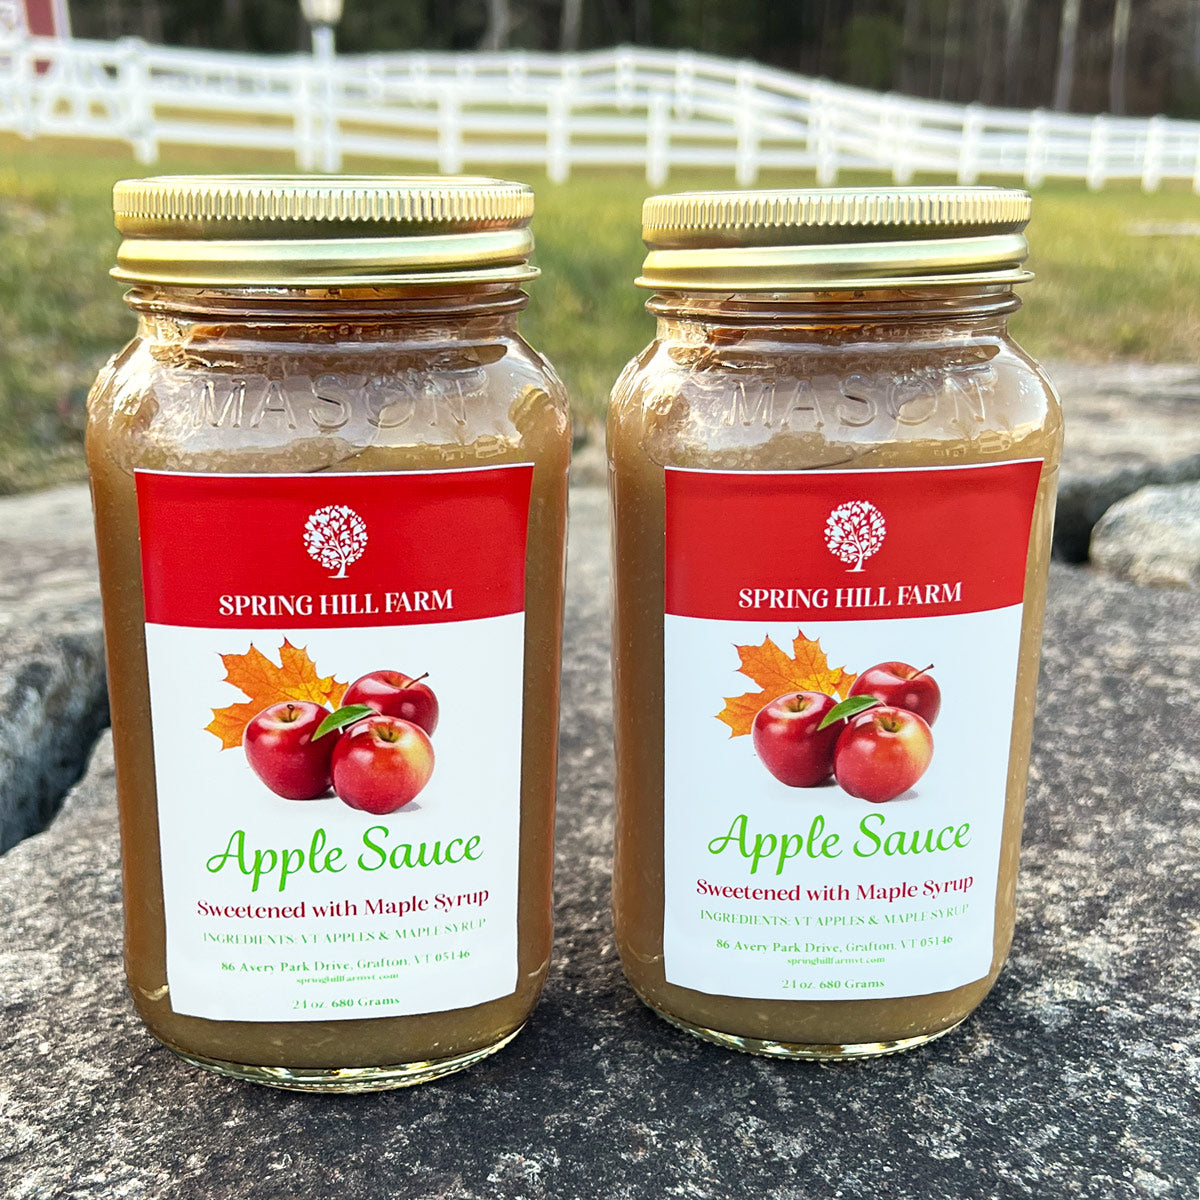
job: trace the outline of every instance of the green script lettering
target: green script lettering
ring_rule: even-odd
[[[870,813],[859,822],[860,837],[854,842],[853,851],[857,857],[868,858],[880,853],[885,857],[905,856],[949,851],[955,848],[964,848],[970,844],[970,823],[965,823],[956,828],[952,826],[935,829],[894,830],[885,834],[887,816],[881,813]]]
[[[766,860],[775,861],[775,875],[781,875],[787,862],[803,854],[811,859],[840,857],[841,852],[838,848],[839,834],[833,833],[825,834],[826,822],[822,814],[814,817],[806,834],[787,832],[750,834],[747,814],[739,814],[732,822],[727,833],[710,840],[707,848],[712,855],[719,855],[734,845],[742,857],[750,860],[750,874],[756,874],[760,864]]]

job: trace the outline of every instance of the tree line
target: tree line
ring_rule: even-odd
[[[336,34],[340,51],[481,49],[580,50],[626,44],[685,49],[742,58],[861,86],[929,98],[1027,108],[1200,117],[1200,0],[347,0]],[[268,52],[297,51],[308,47],[308,29],[294,0],[72,0],[71,21],[76,36],[109,39],[133,34],[154,42]]]

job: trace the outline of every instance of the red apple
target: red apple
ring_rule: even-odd
[[[850,689],[849,695],[868,695],[879,699],[883,705],[902,708],[917,714],[930,726],[934,723],[940,710],[941,699],[939,685],[928,673],[932,666],[918,670],[902,662],[890,661],[870,667],[860,675]]]
[[[758,712],[753,722],[752,739],[758,755],[771,774],[791,787],[813,787],[827,780],[833,772],[833,751],[843,727],[838,721],[823,731],[817,728],[836,702],[831,696],[817,692],[798,692],[773,700]]]
[[[438,701],[433,691],[423,682],[425,675],[413,678],[394,670],[378,670],[363,676],[349,686],[342,701],[342,705],[364,704],[385,715],[396,717],[417,725],[430,735],[436,730],[439,714]]]
[[[913,786],[928,768],[933,752],[933,741],[930,727],[920,715],[905,709],[891,706],[880,706],[869,709],[851,720],[848,726],[841,731],[834,753],[834,769],[837,782],[850,795],[875,803],[892,800]]]
[[[429,781],[434,767],[433,747],[425,731],[415,724],[392,716],[380,715],[365,718],[355,724],[337,740],[332,762],[332,778],[335,792],[348,806],[378,815],[391,813],[411,802]]]
[[[283,701],[267,707],[248,722],[243,735],[243,744],[248,763],[260,780],[275,794],[291,800],[312,800],[329,789],[331,781],[331,761],[337,737],[327,736],[314,740],[314,732],[330,711],[325,707],[311,701]]]

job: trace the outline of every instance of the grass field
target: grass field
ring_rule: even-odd
[[[133,322],[121,300],[121,288],[107,276],[118,245],[109,210],[111,185],[118,178],[144,172],[119,145],[13,141],[0,141],[0,491],[22,490],[81,473],[79,444],[84,396],[98,365],[128,338]],[[1037,357],[1097,360],[1196,361],[1200,355],[1200,235],[1138,234],[1136,226],[1193,226],[1200,232],[1200,198],[1179,187],[1147,196],[1130,184],[1091,194],[1081,185],[1049,184],[1037,190],[1030,239],[1036,280],[1024,290],[1025,307],[1015,320],[1016,337]],[[642,308],[645,297],[631,285],[642,255],[638,222],[641,200],[650,190],[639,174],[614,170],[578,174],[561,186],[518,168],[505,174],[531,182],[538,194],[535,228],[542,278],[533,285],[523,330],[563,373],[580,417],[593,422],[602,412],[608,388],[625,361],[649,340],[653,324]],[[154,172],[290,170],[289,161],[225,152],[205,156],[169,153]],[[733,186],[730,172],[672,176],[669,190]],[[806,175],[761,179],[761,185],[812,184]],[[375,162],[347,165],[347,170],[404,170]],[[844,182],[888,182],[880,178]]]

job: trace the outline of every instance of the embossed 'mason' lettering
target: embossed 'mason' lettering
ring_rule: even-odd
[[[704,405],[725,427],[797,429],[820,429],[826,422],[819,405],[817,390],[809,380],[757,378],[738,379],[731,384],[727,377],[706,378],[698,376],[688,379],[682,392],[690,403]]]
[[[291,430],[297,429],[296,413],[289,397],[289,393],[284,384],[277,380],[265,380],[262,389],[247,411],[247,423],[249,428],[256,429],[261,426],[265,418],[280,418],[274,423],[284,425]]]
[[[486,373],[479,368],[438,376],[426,371],[411,370],[373,377],[326,374],[314,378],[304,375],[290,375],[280,379],[257,375],[210,377],[195,381],[192,407],[194,426],[230,429],[312,429],[325,433],[341,430],[356,416],[375,428],[394,429],[419,419],[433,428],[465,424],[468,402],[487,387]]]
[[[286,382],[258,376],[207,378],[200,384],[196,408],[196,424],[229,429],[258,429],[264,425],[295,430],[298,426],[297,411],[292,399],[291,389]]]
[[[729,425],[740,424],[747,427],[758,425],[770,428],[772,424],[774,393],[775,389],[773,382],[756,383],[748,388],[745,381],[738,381],[733,388],[730,406],[726,420]]]
[[[909,428],[949,420],[965,432],[979,429],[988,419],[987,396],[996,383],[996,372],[992,366],[958,365],[950,369],[920,370],[908,373],[882,372],[856,372],[845,376],[816,374],[802,379],[783,377],[776,379],[761,376],[731,379],[728,374],[694,375],[685,380],[680,392],[690,403],[703,407],[726,428],[798,430],[820,430],[830,424],[860,431],[885,419]]]
[[[235,429],[240,428],[245,397],[245,381],[240,379],[228,380],[208,378],[202,382],[198,392],[196,407],[197,425],[208,425],[214,428],[225,427]]]

